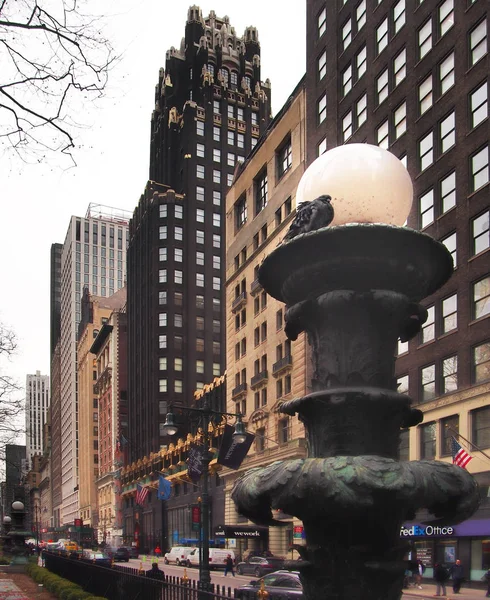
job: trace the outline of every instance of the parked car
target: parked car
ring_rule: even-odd
[[[172,547],[171,550],[164,555],[164,563],[167,564],[175,563],[177,566],[181,565],[187,565],[187,555],[191,549],[187,547]]]
[[[135,558],[135,559],[139,558],[139,551],[137,547],[135,546],[123,546],[128,550],[130,557],[131,558]]]
[[[111,558],[107,554],[97,551],[88,550],[84,550],[82,553],[81,560],[88,561],[86,562],[91,562],[100,566],[111,567]]]
[[[257,577],[261,577],[266,574],[276,571],[284,567],[284,559],[277,557],[267,557],[251,556],[245,561],[237,563],[236,570],[237,574],[247,574],[251,573]]]
[[[236,598],[243,600],[251,600],[257,598],[256,594],[259,589],[263,580],[265,589],[269,593],[268,600],[303,600],[303,591],[301,582],[298,573],[294,572],[274,572],[266,575],[260,579],[252,581],[248,584],[240,587],[235,590]]]
[[[115,548],[111,548],[105,547],[104,551],[109,557],[114,559],[114,561],[120,561],[129,562],[130,557],[130,553],[127,547],[123,547]]]
[[[224,569],[227,556],[230,554],[234,561],[235,557],[233,550],[217,548],[209,548],[209,565],[210,569]],[[187,555],[186,563],[188,567],[199,567],[199,548],[193,548]]]

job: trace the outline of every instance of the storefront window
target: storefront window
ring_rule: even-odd
[[[490,568],[490,539],[477,539],[471,541],[471,571],[480,570],[483,572]]]
[[[454,563],[456,559],[457,549],[457,540],[453,538],[450,539],[438,540],[436,546],[436,561],[442,563],[446,565],[450,565]]]
[[[414,544],[416,551],[417,559],[422,561],[426,567],[432,567],[433,563],[433,559],[434,541],[415,541]]]

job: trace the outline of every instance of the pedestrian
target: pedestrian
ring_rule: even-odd
[[[152,563],[152,567],[150,570],[146,571],[146,577],[152,578],[154,579],[163,581],[165,576],[163,570],[159,569],[158,562],[154,562]]]
[[[415,577],[415,581],[418,588],[418,589],[422,589],[422,588],[421,584],[423,575],[425,570],[425,566],[419,558],[416,562],[416,569],[414,573]]]
[[[450,569],[453,583],[453,593],[460,593],[461,584],[462,584],[464,580],[464,576],[463,567],[459,558],[455,563]]]
[[[436,596],[446,596],[446,582],[449,578],[449,574],[448,571],[443,564],[437,563],[434,566],[434,572],[433,570],[434,579],[436,582]]]
[[[158,558],[160,558],[162,554],[162,552],[160,546],[157,544],[154,550],[154,555]]]
[[[232,572],[233,577],[235,577],[234,567],[234,563],[230,553],[229,555],[228,553],[226,560],[225,558],[225,565],[224,576],[227,576],[228,572]]]
[[[490,567],[486,572],[482,578],[482,581],[485,581],[487,584],[487,590],[486,597],[490,597]]]

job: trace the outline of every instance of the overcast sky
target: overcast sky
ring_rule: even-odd
[[[20,350],[11,362],[0,363],[0,373],[12,375],[24,387],[26,374],[38,371],[49,375],[49,305],[50,245],[56,242],[63,243],[71,215],[85,216],[89,202],[133,211],[148,179],[149,125],[159,68],[165,66],[165,53],[171,46],[180,47],[190,2],[182,0],[98,0],[94,6],[108,5],[112,15],[107,32],[122,58],[112,73],[105,99],[83,109],[84,128],[77,131],[77,143],[83,147],[76,155],[78,167],[62,168],[61,160],[56,164],[26,165],[16,159],[0,155],[0,322],[15,330]],[[205,17],[214,9],[218,17],[229,16],[231,25],[241,37],[247,25],[257,26],[261,48],[261,79],[271,79],[273,115],[277,113],[305,72],[305,0],[284,0],[278,3],[259,0],[233,1],[213,0],[198,3]]]

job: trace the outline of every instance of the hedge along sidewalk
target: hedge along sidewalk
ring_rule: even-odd
[[[79,586],[59,576],[52,573],[46,568],[38,566],[36,561],[31,561],[26,568],[26,572],[34,581],[43,586],[61,600],[107,600],[99,596],[95,596],[90,593],[85,591]]]

